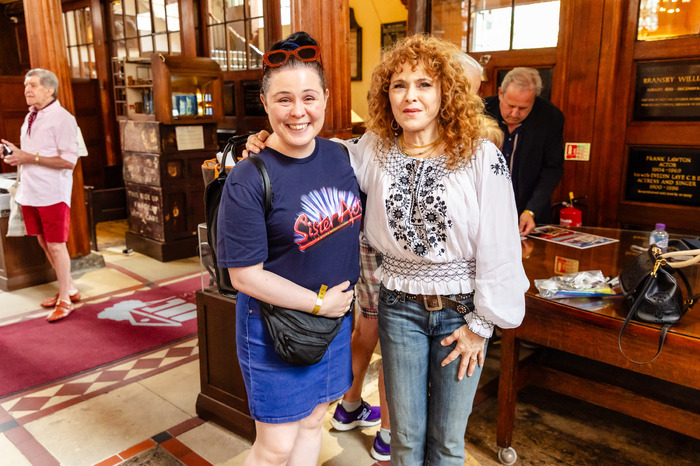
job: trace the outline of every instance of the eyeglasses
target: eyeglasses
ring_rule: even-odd
[[[267,52],[263,56],[264,64],[270,67],[279,67],[285,65],[288,61],[290,56],[292,56],[303,62],[320,61],[320,50],[319,46],[313,45],[309,45],[305,46],[301,46],[293,50],[275,50]]]

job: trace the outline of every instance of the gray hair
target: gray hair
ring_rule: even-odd
[[[542,89],[542,80],[537,70],[532,68],[516,67],[507,73],[502,82],[501,87],[504,94],[508,86],[512,84],[524,90],[535,90],[535,95],[539,96]]]
[[[34,76],[38,76],[40,85],[45,88],[50,88],[54,89],[52,97],[57,99],[57,94],[59,83],[57,76],[53,72],[39,68],[36,68],[29,71],[25,76],[25,80],[29,78]]]
[[[478,91],[478,87],[481,83],[482,67],[478,61],[466,53],[461,51],[454,52],[454,59],[460,63],[464,69],[471,87],[476,86]]]

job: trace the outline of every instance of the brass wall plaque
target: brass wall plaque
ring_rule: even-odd
[[[626,200],[681,205],[700,206],[700,147],[694,148],[650,148],[637,147],[630,148],[627,167],[627,176],[625,194]]]
[[[633,119],[638,120],[676,120],[693,121],[700,120],[700,60],[675,60],[673,61],[638,63],[637,67]]]

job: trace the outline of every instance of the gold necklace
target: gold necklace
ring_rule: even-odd
[[[403,153],[405,156],[417,158],[428,158],[427,156],[431,154],[442,141],[442,137],[441,136],[437,139],[431,143],[425,146],[419,146],[421,147],[425,147],[424,151],[412,152],[406,146],[405,139],[401,135],[398,140],[398,147],[401,153]]]
[[[411,149],[426,149],[437,145],[441,142],[442,138],[442,135],[439,135],[435,140],[428,144],[424,145],[413,145],[406,142],[405,139],[404,134],[401,134],[399,138],[401,143],[403,144],[404,148]]]

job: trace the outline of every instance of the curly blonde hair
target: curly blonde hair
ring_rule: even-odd
[[[391,106],[388,92],[392,75],[400,70],[404,64],[411,64],[414,68],[422,66],[429,75],[440,83],[442,96],[438,120],[439,129],[446,146],[447,166],[451,168],[462,158],[471,158],[480,142],[484,116],[484,104],[478,96],[470,91],[470,86],[463,65],[455,57],[459,49],[455,44],[427,35],[412,35],[397,43],[387,51],[373,73],[368,99],[369,120],[366,128],[379,136],[385,148],[389,148],[394,141],[394,131],[391,126],[396,124]]]

